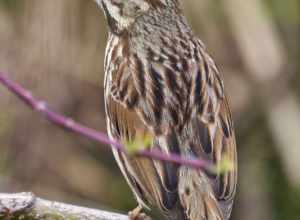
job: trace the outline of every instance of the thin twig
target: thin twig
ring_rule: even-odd
[[[120,143],[116,141],[112,140],[105,134],[85,126],[52,110],[47,106],[46,102],[39,100],[33,97],[32,93],[27,90],[20,85],[9,78],[8,75],[0,72],[0,82],[6,87],[34,110],[40,113],[48,120],[61,127],[92,140],[94,140],[105,144],[110,145],[116,149],[123,152],[127,154],[126,148]],[[149,158],[160,161],[165,162],[169,162],[190,167],[197,169],[204,169],[211,170],[212,166],[210,162],[200,159],[184,158],[177,154],[172,154],[174,153],[167,154],[157,149],[153,149],[149,150],[142,150],[137,152],[134,156],[139,156]]]

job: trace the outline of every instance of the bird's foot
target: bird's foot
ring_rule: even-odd
[[[143,208],[140,204],[138,207],[137,207],[133,210],[128,213],[129,219],[132,220],[152,220],[151,217],[147,216],[146,214],[141,212]]]

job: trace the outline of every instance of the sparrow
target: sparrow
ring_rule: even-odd
[[[105,102],[107,129],[110,138],[124,143],[133,142],[138,138],[151,136],[151,142],[148,150],[158,149],[165,154],[174,153],[186,158],[195,159],[204,159],[217,166],[225,159],[230,160],[233,165],[232,169],[217,173],[206,170],[197,170],[192,168],[135,156],[113,149],[114,156],[121,171],[134,194],[139,206],[130,215],[131,219],[142,219],[146,216],[140,212],[142,208],[149,209],[153,208],[158,209],[167,220],[229,220],[236,190],[237,178],[237,161],[236,144],[233,123],[220,72],[201,40],[194,33],[185,17],[179,0],[95,0],[103,11],[105,15],[109,32],[104,64],[105,74]]]

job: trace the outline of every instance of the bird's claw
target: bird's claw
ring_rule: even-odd
[[[132,220],[152,220],[152,218],[148,216],[144,213],[140,212],[142,211],[142,206],[139,206],[137,207],[133,210],[128,213],[129,219]]]

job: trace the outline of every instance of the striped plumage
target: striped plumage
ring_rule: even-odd
[[[138,203],[146,207],[157,207],[168,220],[225,220],[229,219],[235,192],[237,179],[236,150],[234,132],[229,108],[224,92],[223,84],[215,64],[208,54],[203,44],[193,33],[181,11],[178,0],[96,0],[107,16],[109,28],[109,36],[105,61],[105,95],[108,131],[111,138],[122,141],[134,140],[137,135],[151,135],[153,139],[152,147],[160,148],[165,153],[173,152],[189,158],[201,158],[209,160],[216,164],[226,157],[234,162],[234,169],[225,173],[215,175],[189,168],[142,158],[129,157],[116,150],[112,151],[121,170],[137,199]]]

